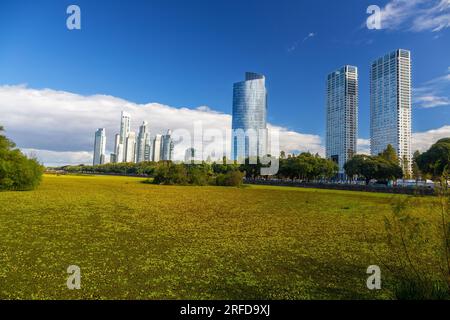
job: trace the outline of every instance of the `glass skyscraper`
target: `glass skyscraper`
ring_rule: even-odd
[[[173,156],[174,146],[173,140],[171,137],[171,130],[168,130],[166,134],[162,136],[161,141],[161,154],[160,158],[161,160],[168,161],[173,160]]]
[[[326,157],[336,162],[339,166],[339,178],[345,178],[344,164],[357,152],[357,134],[358,112],[358,71],[356,67],[347,65],[329,74],[327,80],[326,123],[327,121],[326,132]]]
[[[401,165],[405,173],[410,173],[412,160],[411,145],[411,58],[410,51],[399,49],[384,56],[374,61],[371,66],[370,106],[371,116],[371,155],[377,155],[385,150],[388,144],[391,144],[396,151]]]
[[[115,147],[115,151],[116,155],[117,155],[121,154],[122,156],[121,157],[117,156],[116,157],[117,162],[126,162],[126,151],[127,147],[126,145],[129,133],[130,133],[131,122],[131,118],[129,114],[127,112],[123,111],[122,110],[121,117],[120,131],[119,138],[120,136],[119,142]]]
[[[136,144],[136,162],[150,161],[150,154],[151,150],[150,141],[150,133],[148,129],[148,124],[145,120],[140,127]]]
[[[162,135],[158,134],[157,134],[153,140],[152,155],[152,161],[157,162],[158,162],[162,159],[160,159],[161,155],[161,149],[162,139]]]
[[[106,140],[106,136],[105,129],[104,128],[100,128],[95,132],[94,151],[93,165],[97,165],[104,164],[105,162],[105,156]]]
[[[136,136],[135,132],[129,132],[126,141],[125,158],[124,160],[125,162],[134,163],[136,162]]]
[[[266,121],[267,105],[267,91],[265,85],[265,76],[255,73],[247,72],[245,76],[245,81],[235,83],[233,89],[232,131],[232,141],[231,158],[234,160],[242,160],[249,157],[261,156],[265,155],[267,148],[267,125]]]

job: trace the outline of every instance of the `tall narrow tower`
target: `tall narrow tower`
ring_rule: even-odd
[[[105,128],[99,128],[95,133],[94,148],[94,152],[93,165],[97,165],[104,164],[105,162],[106,137]]]
[[[232,141],[231,158],[234,160],[241,160],[249,157],[264,156],[267,152],[267,125],[266,121],[267,107],[267,90],[265,84],[265,76],[255,73],[247,72],[245,76],[245,81],[235,83],[233,89],[232,131]]]
[[[411,173],[412,163],[411,140],[411,119],[412,115],[411,102],[411,55],[409,50],[399,49],[384,56],[374,61],[371,66],[370,106],[371,116],[371,155],[377,155],[384,151],[390,143],[396,151],[401,166],[406,174]]]
[[[152,161],[157,162],[159,162],[161,159],[161,148],[162,136],[159,134],[157,134],[154,139],[153,142],[152,151]]]
[[[130,115],[126,112],[122,110],[121,117],[120,134],[119,132],[120,139],[119,143],[118,148],[122,149],[122,154],[124,155],[120,158],[117,158],[118,162],[126,162],[126,154],[125,150],[127,149],[126,144],[128,136],[130,132],[131,123],[131,119]],[[116,154],[118,154],[120,150],[116,150]]]
[[[129,132],[128,136],[126,140],[125,159],[126,160],[123,161],[132,163],[136,162],[136,136],[135,132]]]
[[[136,144],[136,162],[150,161],[150,133],[148,129],[148,124],[145,120],[140,127]]]
[[[357,152],[357,134],[358,112],[358,71],[356,67],[347,65],[329,74],[327,78],[326,123],[326,157],[336,162],[339,166],[339,174],[340,178],[345,178],[344,164]]]
[[[162,136],[161,145],[161,160],[163,160],[168,161],[173,160],[173,155],[174,145],[173,140],[171,136],[171,130],[168,130],[166,134]]]

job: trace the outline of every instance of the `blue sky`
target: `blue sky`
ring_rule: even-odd
[[[369,138],[369,65],[372,60],[397,48],[412,50],[413,87],[423,96],[415,99],[413,115],[413,131],[421,132],[450,125],[450,86],[443,80],[450,72],[450,4],[446,1],[396,0],[392,1],[364,0],[335,1],[206,0],[93,1],[81,0],[62,1],[2,0],[0,6],[0,85],[15,85],[24,84],[33,89],[47,88],[85,95],[106,94],[137,103],[155,102],[172,106],[193,108],[204,106],[225,113],[231,113],[232,83],[242,80],[245,70],[266,74],[269,96],[269,122],[303,133],[323,136],[325,132],[325,80],[328,73],[346,64],[356,65],[359,69],[360,99],[359,112],[359,137]],[[370,4],[378,4],[386,15],[382,30],[369,30],[365,27],[366,9]],[[69,31],[66,27],[66,9],[72,3],[81,7],[82,30]]]

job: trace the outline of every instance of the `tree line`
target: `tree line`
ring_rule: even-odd
[[[301,180],[306,182],[317,181],[329,181],[336,178],[339,170],[338,165],[332,160],[323,158],[319,155],[306,152],[295,155],[287,155],[282,151],[278,159],[279,163],[278,173],[274,177],[261,176],[261,169],[264,165],[258,160],[252,163],[248,158],[242,165],[224,158],[221,162],[190,164],[178,164],[168,161],[132,163],[111,163],[93,166],[89,165],[67,166],[58,168],[70,173],[91,173],[145,176],[155,178],[155,182],[175,184],[174,180],[181,184],[216,184],[216,176],[229,174],[233,172],[241,172],[246,178],[253,179],[272,178],[296,180]],[[373,180],[383,183],[401,178],[407,178],[411,176],[417,179],[434,178],[440,177],[448,167],[450,154],[450,138],[438,140],[426,153],[415,152],[412,165],[413,170],[410,174],[403,170],[394,148],[390,144],[381,154],[375,156],[356,154],[343,166],[348,178],[352,180],[363,180],[367,183]],[[171,177],[164,182],[163,176]],[[406,160],[402,164],[407,165]]]

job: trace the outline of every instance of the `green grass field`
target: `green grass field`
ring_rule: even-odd
[[[0,298],[41,299],[305,299],[392,299],[389,276],[383,276],[383,290],[371,291],[366,288],[367,267],[393,258],[385,243],[383,218],[390,210],[391,195],[278,187],[252,186],[243,188],[160,186],[143,184],[139,178],[80,176],[46,176],[38,190],[30,192],[0,192]],[[68,275],[66,269],[70,265],[80,265],[82,275],[81,290],[67,290],[66,283]],[[435,256],[431,255],[423,268],[433,268]]]

